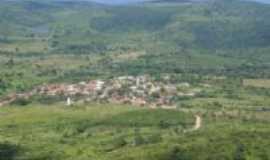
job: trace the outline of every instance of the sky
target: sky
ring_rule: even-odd
[[[270,3],[270,0],[255,0],[255,1],[267,3]]]
[[[255,1],[259,2],[266,3],[270,4],[270,0],[248,0],[251,1]]]
[[[136,2],[143,2],[148,0],[90,0],[88,1],[93,1],[101,3],[117,4],[127,3]]]
[[[150,1],[148,0],[87,0],[89,1],[93,1],[101,3],[114,4],[121,4],[126,3],[137,2]],[[270,5],[270,0],[249,0],[251,1],[255,1],[265,3],[269,3]]]
[[[91,1],[100,3],[109,4],[123,4],[132,3],[141,2],[150,1],[154,1],[152,0],[60,0],[63,1]],[[253,1],[265,3],[270,4],[270,0],[242,0],[245,1]],[[193,0],[196,1],[203,1],[201,0]],[[163,0],[165,1],[167,0]],[[182,0],[178,0],[180,1]]]

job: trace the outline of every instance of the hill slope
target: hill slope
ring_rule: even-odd
[[[252,77],[269,77],[270,65],[269,46],[270,36],[268,31],[270,24],[268,18],[270,14],[269,6],[251,2],[246,2],[235,0],[227,1],[223,0],[212,3],[194,3],[175,5],[148,3],[139,5],[119,6],[109,6],[86,2],[19,1],[1,1],[0,35],[1,59],[0,63],[1,69],[0,74],[5,75],[7,71],[10,77],[2,76],[2,90],[13,89],[24,89],[43,82],[58,81],[82,80],[91,77],[109,77],[113,75],[136,74],[151,74],[155,75],[163,73],[194,73],[202,75],[209,74],[216,75]],[[29,63],[36,64],[29,67]],[[21,81],[17,81],[19,74]],[[31,78],[31,84],[28,83]]]

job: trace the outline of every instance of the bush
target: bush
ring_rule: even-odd
[[[162,137],[160,133],[156,133],[151,135],[147,138],[147,142],[151,144],[158,143],[162,141]]]
[[[143,145],[147,143],[145,139],[139,134],[136,134],[134,138],[134,146],[138,146]]]
[[[15,157],[18,152],[18,146],[4,142],[5,143],[0,143],[0,160],[11,160],[15,159]]]
[[[128,144],[124,137],[122,136],[118,137],[113,141],[115,147],[118,148],[123,147]]]
[[[235,152],[233,160],[246,160],[245,153],[245,149],[244,145],[240,144],[238,144]]]
[[[72,137],[77,135],[78,134],[78,130],[75,128],[68,128],[64,130],[62,134],[64,138]]]
[[[31,103],[31,100],[23,98],[19,98],[17,99],[13,102],[12,103],[12,104],[21,106],[25,106]]]
[[[121,148],[127,145],[128,143],[125,138],[126,137],[121,136],[119,137],[117,137],[112,140],[113,141],[107,142],[105,144],[105,149],[103,149],[107,152],[110,152],[117,149]]]
[[[34,96],[32,99],[37,102],[43,104],[50,105],[56,103],[60,101],[65,101],[65,97],[61,95],[55,96],[48,96],[44,95],[42,96]]]
[[[140,132],[140,128],[135,128],[134,131],[134,138],[133,145],[135,146],[139,146],[147,143],[147,142],[142,136]]]
[[[187,155],[186,151],[185,151],[178,146],[173,147],[171,150],[170,150],[168,155],[167,158],[164,159],[168,160],[191,160],[191,158]]]
[[[84,138],[88,138],[93,136],[93,134],[91,130],[89,129],[87,130],[85,130],[82,134],[83,139]]]
[[[159,122],[159,127],[162,129],[166,129],[170,127],[170,123],[166,121],[162,120]]]

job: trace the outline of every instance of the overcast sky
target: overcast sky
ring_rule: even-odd
[[[252,0],[250,1],[254,1],[266,3],[270,3],[270,0]]]
[[[134,3],[139,2],[152,1],[154,0],[82,0],[85,1],[91,1],[100,3],[111,4],[119,4],[132,3],[132,2]],[[255,1],[259,2],[266,3],[270,4],[270,0],[242,0],[245,1]],[[59,0],[62,1],[83,1],[81,0]],[[201,0],[193,0],[196,1],[203,1]],[[163,0],[165,1],[167,0]],[[182,0],[178,0],[180,1]]]
[[[115,4],[113,3],[118,4],[124,3],[135,2],[139,2],[148,1],[146,0],[90,0],[88,1],[93,1],[103,3],[108,3]]]
[[[116,4],[127,3],[131,2],[135,2],[150,1],[148,0],[87,0],[89,1],[93,1],[101,3],[105,3]],[[270,0],[252,0],[250,1],[255,1],[267,3],[270,3]],[[73,0],[75,1],[77,0]]]

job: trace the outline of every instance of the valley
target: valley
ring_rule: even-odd
[[[0,160],[137,160],[270,160],[270,43],[270,19],[270,6],[266,4],[237,0],[213,0],[184,2],[152,1],[119,5],[102,4],[88,1],[72,1],[28,0],[14,1],[2,0],[0,4]]]

